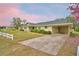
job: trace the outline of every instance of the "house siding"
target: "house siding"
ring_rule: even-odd
[[[51,26],[47,26],[47,28],[44,27],[46,26],[39,28],[42,29],[46,31],[51,31],[52,33],[52,27]]]
[[[65,24],[55,24],[48,26],[32,26],[37,29],[42,29],[46,31],[51,31],[53,33],[59,33],[66,34],[70,34],[71,29],[72,31],[73,24],[69,23],[71,24],[67,23],[63,23]]]

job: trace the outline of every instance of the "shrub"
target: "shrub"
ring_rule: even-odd
[[[78,26],[75,30],[75,31],[79,32],[79,28]]]
[[[44,35],[45,31],[43,30],[39,30],[39,33],[43,33]]]
[[[47,31],[48,34],[52,34],[51,31]]]
[[[75,37],[75,34],[72,32],[70,32],[70,37]]]
[[[78,33],[74,32],[70,32],[70,37],[75,37],[79,35]]]
[[[22,29],[20,29],[20,31],[25,31]]]
[[[16,31],[16,29],[15,28],[11,28],[8,30]]]
[[[51,34],[51,31],[47,31],[40,29],[34,29],[32,30],[31,31],[31,32],[35,32],[45,34]]]

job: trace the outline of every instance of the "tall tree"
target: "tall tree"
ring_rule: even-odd
[[[70,4],[69,8],[67,9],[69,9],[71,14],[74,18],[74,24],[78,25],[79,23],[79,3],[72,3],[74,4]],[[75,28],[74,27],[74,29],[75,29]]]
[[[75,19],[77,21],[79,21],[79,3],[72,3],[74,4],[70,4],[69,8],[67,9],[69,9],[71,14]]]
[[[66,22],[73,23],[73,27],[75,30],[76,23],[74,19],[74,17],[70,16],[66,17],[65,19],[68,21]]]
[[[16,18],[14,17],[12,22],[13,26],[17,29],[19,29],[21,25],[21,19],[20,18]]]

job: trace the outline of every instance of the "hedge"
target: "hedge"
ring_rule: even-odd
[[[77,32],[73,31],[75,32],[70,32],[70,37],[74,37],[79,36],[79,32]]]
[[[74,29],[76,30],[75,31],[79,32],[79,27],[78,27]]]
[[[31,31],[31,32],[35,32],[45,34],[51,34],[51,31],[47,31],[40,29],[34,29],[32,30]]]

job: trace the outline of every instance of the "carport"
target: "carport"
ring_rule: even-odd
[[[65,34],[69,34],[71,30],[73,25],[70,23],[66,23],[62,24],[54,24],[52,27],[53,34],[54,33]]]

